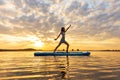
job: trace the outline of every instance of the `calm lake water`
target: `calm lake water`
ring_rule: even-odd
[[[120,52],[92,52],[92,53],[89,57],[85,56],[69,57],[34,57],[34,52],[29,52],[25,51],[27,52],[0,52],[0,80],[120,80]]]

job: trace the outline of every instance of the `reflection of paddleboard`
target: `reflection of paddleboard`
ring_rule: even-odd
[[[89,56],[90,54],[90,52],[68,52],[70,53],[62,52],[55,52],[57,53],[49,52],[36,52],[35,51],[34,56]]]

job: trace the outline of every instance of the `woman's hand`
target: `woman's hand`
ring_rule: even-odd
[[[53,40],[58,40],[56,38]]]

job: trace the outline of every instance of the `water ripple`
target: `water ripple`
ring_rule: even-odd
[[[0,80],[63,80],[61,79],[66,80],[119,80],[120,72],[120,63],[119,58],[120,60],[120,55],[119,53],[110,53],[104,52],[106,53],[100,52],[93,52],[91,56],[89,57],[35,57],[33,56],[33,52],[27,52],[29,53],[23,52],[19,52],[19,54],[22,54],[19,57],[17,56],[18,52],[14,53],[4,53],[5,52],[1,53],[0,61],[1,65],[0,66]],[[7,55],[7,56],[1,54],[3,54],[3,53]],[[26,56],[23,55],[25,54]],[[114,54],[114,56],[112,55]]]

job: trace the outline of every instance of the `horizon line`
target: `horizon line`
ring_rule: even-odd
[[[40,49],[28,48],[25,48],[21,49],[0,49],[0,51],[53,51],[52,49],[48,49],[50,50],[46,49],[48,50],[44,49]],[[87,50],[88,49],[82,49],[84,50],[80,49],[82,50],[78,49],[71,49],[68,51],[120,51],[120,49],[95,49],[97,50],[93,49],[95,50],[91,49]],[[65,51],[65,49],[59,49],[56,51]]]

